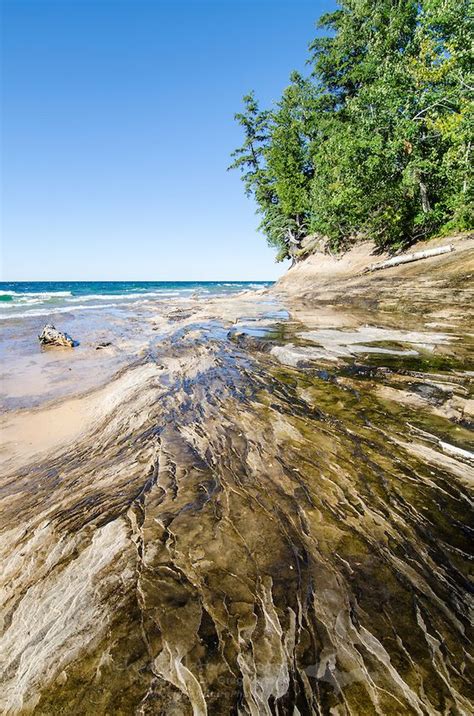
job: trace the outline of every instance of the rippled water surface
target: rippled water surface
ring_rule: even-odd
[[[200,282],[180,281],[146,281],[142,282],[124,281],[89,282],[47,281],[49,282],[0,282],[0,320],[8,320],[35,316],[50,317],[65,313],[96,309],[102,307],[113,308],[141,304],[146,304],[155,299],[184,298],[191,296],[203,296],[230,295],[243,290],[264,288],[270,286],[272,282],[226,281],[213,282],[209,281]]]

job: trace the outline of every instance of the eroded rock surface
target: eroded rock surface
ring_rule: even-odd
[[[275,322],[267,332],[248,329],[249,341],[234,340],[226,321],[205,322],[195,314],[185,317],[137,364],[117,377],[117,388],[126,398],[119,404],[101,396],[97,418],[80,437],[19,469],[9,462],[1,482],[0,523],[2,618],[0,712],[7,714],[164,714],[168,716],[247,714],[471,714],[470,650],[472,602],[467,567],[472,549],[472,342],[469,336],[467,289],[447,280],[418,298],[411,315],[390,311],[383,301],[363,313],[358,297],[354,311],[340,305],[332,325],[348,335],[318,333],[318,308],[294,305],[291,320]],[[315,351],[301,366],[282,364],[272,350],[290,345]],[[435,318],[440,290],[449,301],[449,314]],[[352,351],[368,343],[385,351]]]

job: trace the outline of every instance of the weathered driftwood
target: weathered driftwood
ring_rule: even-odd
[[[41,345],[58,346],[69,347],[74,348],[75,342],[68,334],[58,330],[51,324],[47,324],[43,329],[42,333],[38,337]]]
[[[425,250],[392,258],[387,260],[370,266],[371,271],[388,268],[402,264],[411,262],[447,253],[454,251],[454,246],[450,245],[446,245],[444,246]]]

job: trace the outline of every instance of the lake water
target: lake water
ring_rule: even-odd
[[[97,282],[0,282],[0,321],[38,316],[51,317],[56,314],[95,310],[99,308],[116,308],[133,304],[144,304],[161,299],[171,298],[175,299],[197,296],[203,297],[235,293],[250,289],[258,289],[270,286],[272,282],[223,281],[219,282],[150,282],[117,281]]]

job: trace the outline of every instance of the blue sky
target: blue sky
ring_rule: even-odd
[[[318,15],[334,7],[335,2],[302,0],[67,0],[2,0],[2,157],[2,233],[1,276],[3,280],[164,280],[275,279],[286,267],[274,262],[274,252],[256,230],[258,221],[252,201],[245,198],[237,172],[226,172],[230,153],[240,142],[240,133],[232,118],[244,93],[253,88],[264,105],[279,97],[292,69],[303,70]]]

